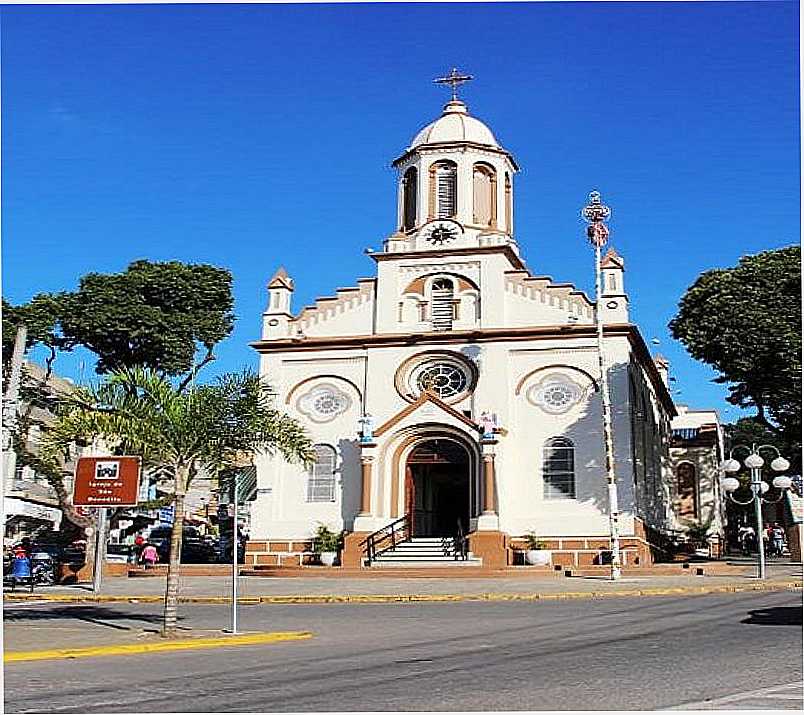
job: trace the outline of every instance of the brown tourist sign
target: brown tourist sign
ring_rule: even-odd
[[[100,507],[132,506],[137,504],[138,500],[141,459],[135,456],[112,456],[108,457],[79,457],[75,475],[73,501],[74,506]]]

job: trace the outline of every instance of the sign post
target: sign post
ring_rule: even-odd
[[[238,554],[239,550],[238,529],[238,494],[237,473],[233,473],[232,496],[230,507],[231,511],[233,532],[232,535],[232,597],[231,634],[237,634],[237,602],[238,580]]]
[[[98,510],[95,540],[95,554],[93,576],[93,594],[99,594],[102,586],[102,574],[105,557],[107,514],[107,509],[101,506]]]
[[[74,507],[98,507],[95,558],[93,580],[93,592],[97,594],[101,590],[103,565],[105,560],[107,524],[107,507],[135,506],[138,502],[141,461],[140,457],[132,456],[110,456],[108,457],[81,457],[78,461],[74,480],[73,503]]]

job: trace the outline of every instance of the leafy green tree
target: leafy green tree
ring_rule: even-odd
[[[179,586],[179,575],[185,495],[194,476],[202,468],[211,474],[250,461],[257,452],[279,453],[291,462],[310,463],[314,458],[311,441],[297,421],[275,408],[274,394],[256,374],[249,372],[221,376],[213,383],[190,388],[185,385],[176,386],[167,378],[150,369],[135,367],[111,371],[97,386],[81,389],[64,399],[58,420],[46,435],[41,451],[46,459],[57,460],[77,441],[98,439],[115,453],[141,455],[144,464],[169,474],[173,480],[175,514],[172,532],[162,634],[167,637],[175,637]]]
[[[200,366],[214,359],[214,346],[231,333],[234,323],[231,275],[228,270],[204,264],[186,264],[176,261],[157,263],[142,260],[131,263],[125,272],[111,275],[91,273],[81,278],[78,291],[64,295],[59,321],[64,342],[68,346],[83,345],[98,356],[97,372],[102,373],[123,367],[146,366],[162,374],[173,376],[190,372],[199,344],[206,351]]]
[[[801,433],[801,256],[799,247],[792,246],[741,258],[737,267],[707,271],[700,276],[681,299],[678,314],[669,324],[673,337],[681,341],[693,357],[710,365],[719,373],[716,382],[729,384],[728,401],[743,408],[755,408],[755,421],[771,432],[793,443]]]
[[[81,278],[78,291],[37,295],[29,303],[15,306],[3,299],[3,377],[7,375],[17,328],[22,323],[28,328],[26,347],[43,346],[48,352],[44,377],[36,378],[24,371],[21,390],[21,402],[24,406],[13,439],[19,462],[28,465],[47,478],[54,490],[66,519],[82,529],[91,526],[93,520],[73,510],[65,487],[63,465],[45,461],[29,450],[26,435],[32,424],[31,415],[34,407],[48,409],[52,403],[52,390],[47,386],[57,354],[83,345],[98,357],[96,371],[100,373],[141,364],[163,375],[183,375],[183,386],[205,365],[215,359],[214,347],[231,333],[234,321],[230,271],[209,265],[139,260],[129,265],[125,272],[114,274],[91,273]],[[192,362],[200,347],[204,356],[195,367]]]
[[[38,345],[44,345],[49,351],[48,366],[55,358],[58,350],[66,349],[65,342],[58,333],[57,327],[62,309],[62,294],[39,294],[26,304],[14,306],[5,299],[2,300],[2,334],[3,376],[5,381],[10,364],[18,327],[24,324],[27,329],[26,350]]]

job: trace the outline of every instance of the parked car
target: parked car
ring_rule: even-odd
[[[125,544],[107,544],[106,553],[106,562],[123,563],[127,563],[130,559],[132,546]]]
[[[201,535],[195,527],[183,527],[181,562],[186,563],[210,563],[215,561],[217,557],[215,549]],[[164,563],[169,560],[172,527],[158,527],[152,529],[146,540],[156,547],[160,562]]]

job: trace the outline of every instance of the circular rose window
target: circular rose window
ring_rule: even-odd
[[[468,382],[466,374],[454,363],[440,363],[426,364],[416,371],[415,381],[419,392],[431,391],[443,399],[451,398],[465,390]]]
[[[400,394],[410,401],[417,399],[425,392],[429,392],[441,399],[451,403],[459,402],[474,388],[476,380],[476,370],[473,364],[461,355],[450,353],[445,351],[421,354],[413,357],[401,365],[395,377],[395,385]]]

